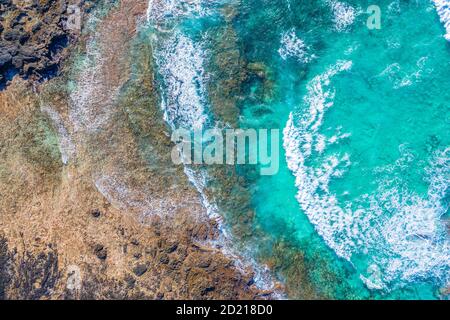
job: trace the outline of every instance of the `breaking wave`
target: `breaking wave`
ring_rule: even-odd
[[[446,40],[450,41],[450,1],[448,0],[433,0],[434,3],[438,14],[442,23],[443,23],[445,30],[446,28],[446,32],[445,36]]]
[[[281,38],[281,45],[278,51],[283,60],[287,60],[290,56],[302,63],[308,63],[315,58],[315,55],[312,55],[308,52],[311,50],[309,46],[307,46],[303,40],[298,37],[296,33],[294,28],[284,33]]]
[[[64,165],[68,165],[69,161],[73,159],[76,153],[76,149],[71,137],[69,133],[64,124],[63,120],[60,115],[60,114],[55,111],[50,107],[46,105],[41,106],[41,111],[48,115],[52,122],[58,134],[59,148],[61,155],[61,160]]]
[[[340,257],[350,262],[356,267],[355,261],[363,259],[365,268],[359,271],[361,279],[368,288],[388,290],[418,279],[436,278],[441,284],[449,283],[448,269],[450,265],[450,245],[446,232],[446,227],[441,218],[448,209],[443,202],[447,191],[447,182],[450,178],[450,149],[435,153],[426,171],[429,184],[428,195],[424,197],[402,186],[401,178],[395,178],[392,172],[407,161],[415,161],[404,145],[400,147],[402,157],[392,167],[378,168],[378,172],[385,172],[385,178],[378,181],[378,190],[373,194],[366,194],[353,201],[341,201],[329,189],[330,180],[344,176],[351,163],[351,156],[346,153],[337,153],[330,155],[324,155],[324,150],[329,146],[350,135],[340,133],[340,127],[332,138],[327,138],[319,133],[326,111],[333,106],[334,92],[331,87],[331,79],[339,73],[349,70],[352,66],[351,61],[339,61],[324,73],[313,78],[307,86],[308,91],[303,104],[305,109],[298,113],[291,113],[284,131],[284,144],[288,166],[296,178],[295,182],[298,189],[297,198],[301,208],[325,242]]]

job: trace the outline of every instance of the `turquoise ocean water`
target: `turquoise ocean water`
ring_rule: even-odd
[[[274,176],[257,176],[242,169],[242,178],[247,179],[251,205],[255,213],[254,227],[271,240],[255,243],[251,250],[256,260],[262,255],[270,256],[270,242],[279,240],[288,241],[304,256],[309,280],[320,294],[331,298],[426,299],[443,298],[450,281],[450,246],[448,225],[450,197],[450,43],[444,38],[448,5],[443,1],[406,1],[262,0],[161,1],[149,3],[148,35],[152,42],[165,119],[172,128],[183,127],[193,129],[219,126],[211,101],[208,82],[217,80],[209,62],[217,53],[213,45],[218,29],[226,25],[233,33],[234,45],[245,65],[256,64],[264,70],[264,77],[249,76],[242,82],[236,102],[239,112],[239,128],[280,128],[280,171]],[[186,167],[186,173],[202,195],[208,187],[206,172]],[[366,25],[369,14],[365,12],[371,4],[381,8],[381,29],[370,30]],[[202,196],[211,215],[221,214],[212,197]]]

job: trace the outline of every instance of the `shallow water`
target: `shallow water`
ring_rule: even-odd
[[[258,231],[252,244],[250,239],[246,244],[252,257],[260,261],[270,259],[272,242],[287,241],[304,256],[309,280],[320,295],[336,298],[415,298],[430,299],[442,297],[439,290],[449,284],[450,258],[448,227],[450,164],[450,44],[445,40],[446,7],[426,1],[379,1],[382,15],[380,30],[371,30],[366,26],[368,2],[364,1],[245,0],[239,1],[165,1],[151,2],[148,33],[154,47],[154,55],[163,101],[161,106],[166,121],[173,128],[182,127],[193,129],[232,125],[222,122],[210,97],[208,82],[217,80],[218,70],[209,69],[217,51],[212,47],[219,28],[226,26],[233,30],[241,59],[264,69],[264,77],[250,73],[240,85],[240,96],[237,100],[240,127],[282,129],[280,171],[275,176],[255,176],[252,170],[237,170],[247,182],[251,206],[255,213],[252,227]],[[212,215],[221,215],[221,208],[214,203],[214,192],[204,193],[208,186],[207,170],[187,167],[186,172],[203,195],[204,202]],[[271,241],[260,242],[261,233]],[[286,280],[289,273],[276,275]]]

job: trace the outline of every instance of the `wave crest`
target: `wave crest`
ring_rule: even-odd
[[[332,179],[343,177],[351,163],[349,154],[336,153],[331,155],[322,154],[331,140],[318,133],[326,111],[333,106],[334,92],[331,87],[331,79],[336,75],[351,68],[351,61],[339,61],[324,73],[315,77],[308,85],[308,93],[304,100],[305,109],[300,113],[291,113],[284,131],[284,145],[288,167],[294,174],[298,192],[296,196],[301,208],[325,242],[339,256],[352,263],[358,270],[361,279],[369,289],[390,289],[418,279],[436,278],[442,284],[449,282],[450,248],[445,225],[441,218],[449,208],[443,203],[450,178],[450,148],[435,154],[426,171],[426,175],[429,182],[428,194],[424,197],[409,190],[392,173],[414,159],[405,146],[401,147],[402,158],[393,165],[378,170],[385,178],[378,182],[378,188],[374,194],[366,194],[352,201],[342,201],[329,190],[329,184]],[[336,137],[347,138],[348,134],[337,133]],[[332,142],[337,144],[335,137]]]
[[[450,1],[448,0],[433,0],[434,3],[438,14],[442,23],[443,23],[445,30],[446,28],[446,33],[444,36],[446,40],[450,41]]]

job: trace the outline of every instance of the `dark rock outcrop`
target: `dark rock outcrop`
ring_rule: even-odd
[[[148,268],[146,265],[142,264],[139,264],[133,269],[133,273],[137,276],[141,276],[145,273],[147,272]]]
[[[62,61],[68,56],[68,45],[75,43],[79,39],[81,24],[73,24],[72,21],[81,21],[82,13],[87,11],[94,5],[88,0],[58,0],[23,1],[17,4],[9,0],[1,0],[0,8],[0,90],[6,87],[14,76],[18,75],[25,79],[29,79],[33,81],[40,81],[51,78],[59,74]]]
[[[7,241],[4,237],[0,237],[0,299],[21,299],[32,300],[41,299],[50,296],[53,291],[60,276],[58,265],[58,253],[49,245],[46,249],[35,255],[31,252],[27,251],[20,255],[14,250],[9,250]],[[17,288],[13,292],[7,293],[9,288]]]
[[[106,260],[107,256],[107,250],[103,245],[99,244],[96,244],[94,248],[94,252],[98,259],[102,260]]]

